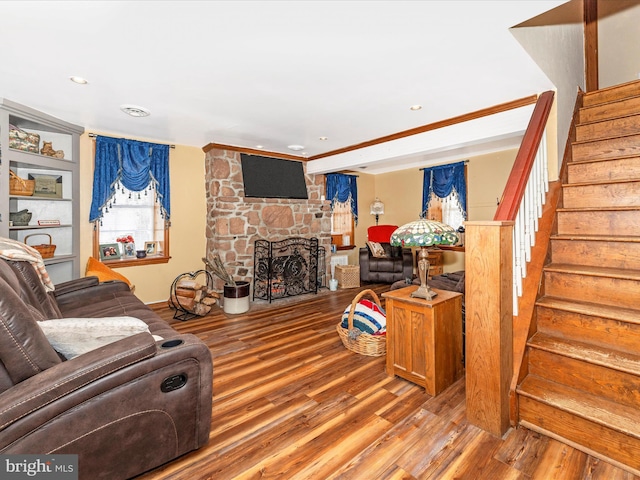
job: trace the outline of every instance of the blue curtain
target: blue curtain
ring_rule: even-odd
[[[342,203],[350,200],[351,209],[354,219],[355,226],[357,225],[358,217],[357,192],[357,176],[337,173],[325,174],[326,180],[326,198],[331,201],[331,208],[333,209],[334,204],[336,201]]]
[[[452,164],[444,165],[424,169],[423,176],[423,191],[421,211],[421,216],[425,216],[428,208],[428,203],[432,193],[441,198],[447,198],[454,190],[457,193],[463,215],[465,219],[467,214],[466,189],[466,184],[464,172],[465,161]]]
[[[160,202],[163,216],[167,221],[170,217],[169,149],[169,145],[157,144],[125,139],[97,136],[95,148],[95,164],[92,201],[89,221],[94,222],[102,217],[103,211],[115,193],[115,188],[118,183],[130,191],[139,192],[151,185],[155,188],[158,201]]]

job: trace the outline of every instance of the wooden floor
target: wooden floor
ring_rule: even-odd
[[[256,300],[247,314],[226,316],[219,307],[211,315],[182,322],[172,320],[173,311],[158,307],[158,312],[180,332],[195,334],[210,346],[214,362],[213,417],[209,443],[201,449],[137,478],[146,480],[167,479],[195,480],[206,479],[349,479],[366,480],[389,479],[555,479],[632,480],[638,477],[556,441],[522,428],[512,430],[501,440],[469,424],[466,419],[464,378],[436,397],[431,397],[421,388],[407,381],[386,376],[383,357],[367,357],[353,353],[344,348],[335,330],[341,313],[360,289],[330,291],[323,289],[320,294],[296,300],[278,300],[270,304]],[[379,293],[389,290],[387,285],[369,286]]]

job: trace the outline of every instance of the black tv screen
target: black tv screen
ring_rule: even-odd
[[[245,154],[241,154],[241,163],[245,197],[272,198],[308,199],[307,189],[302,162],[290,160],[279,159]]]

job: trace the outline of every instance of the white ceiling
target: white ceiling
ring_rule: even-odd
[[[213,143],[225,144],[310,157],[553,89],[553,85],[509,32],[509,28],[560,5],[567,0],[426,1],[173,1],[0,1],[2,60],[0,64],[0,96],[102,133],[198,147]],[[526,108],[388,144],[309,162],[309,170],[318,173],[364,166],[369,174],[442,160],[511,146],[525,128],[531,108]],[[148,118],[132,118],[119,111],[122,104],[139,105],[152,111]],[[84,76],[90,83],[83,86],[70,82],[70,75]],[[287,150],[292,143],[305,146],[303,153]],[[413,104],[423,105],[422,111],[410,111]]]

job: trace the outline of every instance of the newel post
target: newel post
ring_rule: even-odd
[[[468,420],[473,424],[497,436],[502,436],[510,427],[509,393],[513,367],[513,345],[512,334],[513,310],[512,297],[513,277],[512,240],[514,221],[474,221],[465,223],[465,266],[466,274],[465,297],[466,319],[466,407]]]

